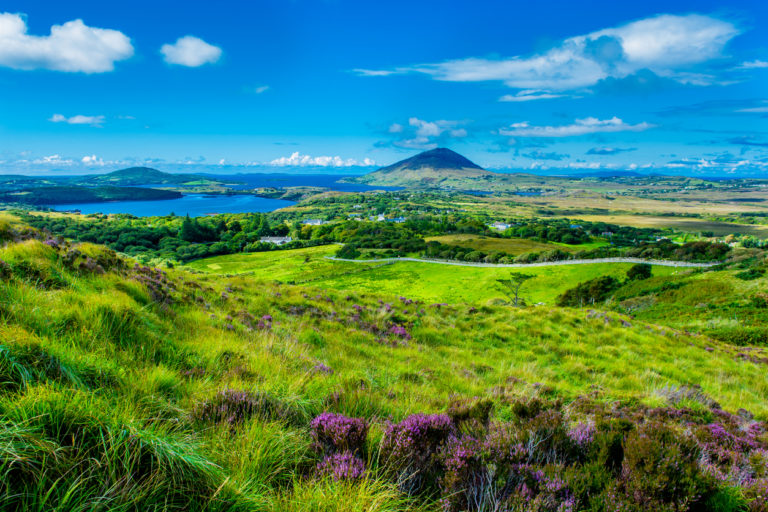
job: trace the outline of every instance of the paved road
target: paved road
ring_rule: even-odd
[[[565,260],[549,262],[543,262],[520,264],[500,264],[473,262],[465,262],[444,260],[411,258],[407,257],[395,258],[387,258],[367,260],[357,260],[337,258],[330,256],[325,257],[331,260],[358,263],[371,263],[400,262],[405,261],[460,266],[478,267],[509,268],[541,267],[548,266],[570,265],[604,263],[647,263],[651,265],[674,267],[712,267],[720,263],[696,263],[679,261],[659,260],[648,260],[637,258],[606,258],[571,260]]]

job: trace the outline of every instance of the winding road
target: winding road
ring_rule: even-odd
[[[646,263],[651,265],[673,267],[686,267],[703,268],[710,267],[721,264],[717,262],[711,263],[699,263],[679,261],[661,260],[648,260],[637,258],[606,258],[566,260],[547,262],[504,264],[500,264],[473,262],[465,262],[445,260],[425,259],[405,257],[387,258],[364,260],[345,259],[329,256],[324,257],[330,260],[337,261],[359,263],[412,262],[427,263],[460,266],[479,267],[502,268],[517,268],[536,267],[604,263]]]

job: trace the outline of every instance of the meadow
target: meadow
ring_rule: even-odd
[[[556,295],[587,279],[608,275],[624,280],[629,264],[533,267],[521,293],[527,303],[544,302],[539,307],[513,307],[494,284],[510,270],[404,262],[392,264],[339,262],[327,259],[340,245],[204,258],[179,268],[151,268],[96,244],[78,244],[29,228],[16,217],[3,216],[0,222],[0,405],[0,510],[16,510],[429,511],[492,510],[608,510],[618,502],[626,510],[764,511],[768,442],[765,434],[768,354],[763,346],[742,347],[677,327],[654,306],[629,316],[605,303],[583,308],[552,308]],[[701,309],[693,302],[716,289],[704,281],[723,280],[735,288],[734,270],[709,272],[653,267],[653,278],[618,289],[617,305],[653,291],[661,304],[683,304],[688,315]],[[736,297],[726,285],[717,297],[746,301],[762,287],[764,276]],[[694,295],[680,287],[654,292],[661,285],[682,280],[701,293]]]
[[[220,256],[198,260],[188,265],[191,269],[217,274],[251,273],[259,278],[288,283],[308,284],[329,289],[403,295],[429,302],[442,302],[483,304],[489,301],[503,300],[504,296],[496,284],[496,280],[505,278],[512,269],[446,265],[413,262],[379,263],[358,263],[333,261],[326,258],[336,253],[338,245],[265,253],[257,253]],[[553,304],[556,297],[577,283],[605,275],[623,278],[632,263],[597,263],[593,264],[522,268],[513,269],[536,277],[526,282],[521,293],[528,303]],[[681,271],[672,267],[653,267],[656,275],[674,274]]]
[[[558,249],[568,252],[586,251],[607,245],[607,242],[598,240],[592,242],[575,245],[553,242],[539,242],[530,239],[516,238],[496,238],[479,235],[465,234],[455,234],[424,238],[428,241],[436,241],[448,245],[455,245],[485,251],[502,251],[513,255],[517,255],[534,252],[543,252]]]

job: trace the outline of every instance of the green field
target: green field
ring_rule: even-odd
[[[594,241],[586,244],[574,245],[559,243],[538,242],[530,239],[516,238],[498,238],[469,234],[453,234],[425,238],[426,241],[436,241],[444,244],[470,248],[482,251],[502,251],[512,255],[517,255],[534,252],[545,252],[557,249],[569,252],[575,252],[595,249],[608,244],[602,241]]]
[[[315,248],[221,256],[195,261],[187,266],[192,269],[218,274],[252,273],[254,277],[288,283],[300,283],[330,289],[351,291],[355,290],[416,298],[430,302],[469,303],[480,304],[505,297],[496,287],[496,280],[509,275],[510,269],[498,268],[446,265],[414,262],[370,263],[337,262],[324,258],[338,251],[338,246],[320,246]],[[557,296],[578,283],[604,275],[623,278],[631,264],[597,263],[580,265],[565,265],[514,269],[514,270],[537,276],[526,283],[520,292],[528,303],[553,304]],[[660,276],[686,271],[668,267],[654,267],[654,274]]]

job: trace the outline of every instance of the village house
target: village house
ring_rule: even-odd
[[[292,241],[292,237],[261,237],[259,241],[263,243],[268,243],[273,244],[279,246],[286,244]]]

